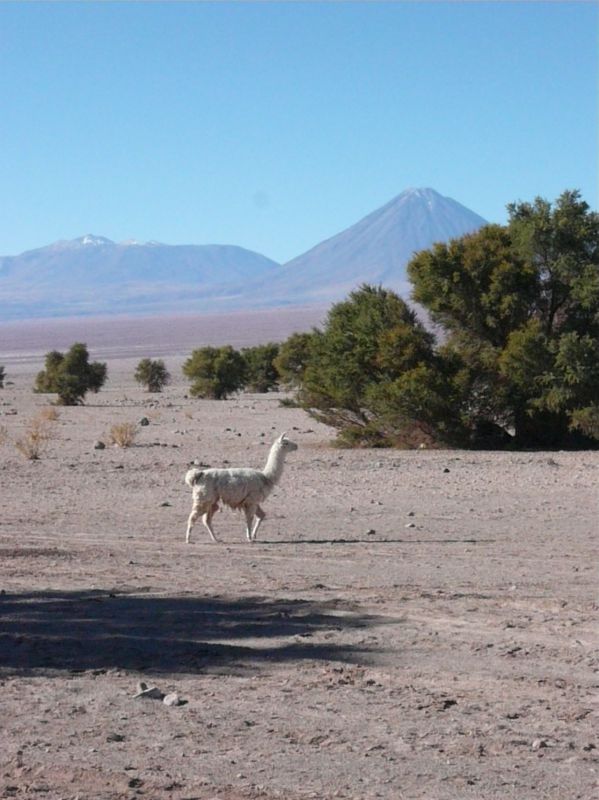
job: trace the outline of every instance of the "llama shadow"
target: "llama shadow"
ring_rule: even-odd
[[[355,663],[368,660],[371,649],[337,641],[342,632],[392,622],[388,619],[358,613],[353,606],[335,600],[320,602],[259,598],[141,596],[104,591],[46,591],[0,595],[0,675],[64,671],[74,673],[92,670],[124,669],[152,673],[183,673],[210,672],[235,674],[255,671],[270,663],[311,659]]]
[[[466,538],[462,539],[451,538],[449,539],[398,539],[370,537],[368,538],[343,538],[303,539],[258,539],[255,546],[260,544],[267,545],[364,545],[390,544],[401,545],[442,544],[486,544],[495,543],[495,539]]]

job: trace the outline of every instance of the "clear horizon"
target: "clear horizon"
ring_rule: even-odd
[[[91,233],[119,242],[132,239],[177,244],[226,244],[247,248],[283,263],[350,226],[410,187],[431,187],[492,222],[505,222],[507,203],[542,196],[553,201],[564,189],[579,189],[591,207],[597,209],[598,11],[596,3],[228,3],[0,4],[0,101],[3,107],[1,173],[6,204],[0,229],[0,255],[11,255]]]

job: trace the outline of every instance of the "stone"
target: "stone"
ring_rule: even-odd
[[[172,707],[173,706],[178,706],[183,704],[177,693],[173,692],[166,695],[163,699],[163,703],[168,706]]]
[[[106,448],[106,446],[104,442],[100,440],[97,440],[94,445],[94,449],[97,450],[102,450]]]
[[[143,699],[155,699],[162,700],[164,697],[164,693],[160,691],[157,687],[149,687],[143,682],[138,683],[138,692],[134,695],[134,699],[140,698]]]
[[[139,421],[139,425],[142,426],[148,426],[150,425],[150,421],[147,417],[143,416]]]

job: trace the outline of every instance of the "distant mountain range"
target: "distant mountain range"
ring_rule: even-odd
[[[279,267],[277,263],[259,254],[236,246],[218,245],[189,245],[171,246],[153,242],[144,243],[130,242],[116,243],[104,237],[89,234],[70,241],[62,241],[12,257],[0,257],[0,318],[7,319],[106,314],[149,314],[186,308],[192,309],[195,301],[200,309],[206,299],[219,293],[220,284],[244,285]]]
[[[478,229],[487,221],[454,200],[444,197],[431,189],[410,189],[343,231],[282,266],[260,254],[232,245],[167,245],[156,242],[116,242],[89,234],[70,241],[61,241],[15,256],[0,257],[0,320],[109,314],[151,314],[192,311],[200,312],[249,308],[326,304],[346,296],[349,291],[364,282],[380,283],[405,295],[409,292],[404,268],[414,252]]]

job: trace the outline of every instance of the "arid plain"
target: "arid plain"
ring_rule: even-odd
[[[337,450],[331,447],[334,433],[299,409],[281,406],[282,394],[244,395],[222,402],[192,399],[180,371],[181,353],[128,350],[124,343],[116,358],[108,357],[109,381],[81,407],[59,408],[46,451],[35,461],[24,458],[14,446],[32,418],[49,407],[53,397],[31,393],[37,362],[36,349],[5,359],[7,385],[0,392],[0,505],[0,797],[99,800],[146,798],[245,800],[253,799],[450,800],[595,798],[598,791],[597,513],[599,453]],[[199,524],[186,546],[185,525],[192,500],[182,478],[191,460],[214,466],[263,466],[271,441],[284,429],[300,448],[289,456],[281,482],[264,506],[268,515],[253,546],[245,541],[241,516],[227,510],[215,515],[216,545]],[[175,380],[162,394],[146,394],[132,375],[139,357],[163,356]],[[147,417],[131,448],[94,448],[114,423],[137,422]],[[140,681],[181,702],[169,707],[158,697],[135,697]]]

